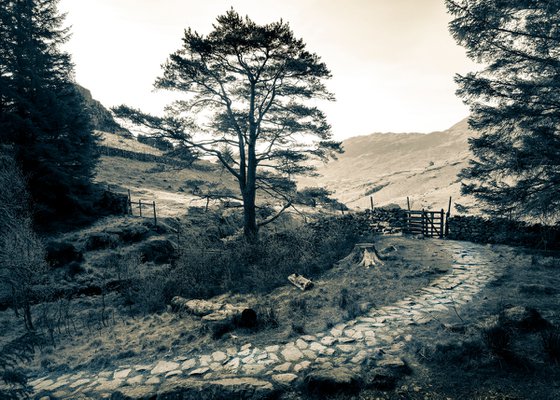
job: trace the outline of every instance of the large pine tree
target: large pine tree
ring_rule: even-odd
[[[0,141],[14,146],[17,160],[28,181],[31,199],[35,209],[35,220],[41,225],[45,226],[55,219],[67,217],[80,211],[81,198],[89,191],[96,160],[95,141],[82,97],[77,91],[73,82],[73,65],[69,54],[61,50],[61,46],[68,38],[68,29],[63,27],[64,15],[59,13],[57,7],[58,0],[1,0],[0,21]]]
[[[283,21],[260,25],[232,10],[219,16],[212,32],[204,36],[190,29],[185,31],[182,47],[171,55],[163,67],[163,74],[155,83],[156,88],[182,92],[188,95],[167,107],[165,117],[155,117],[125,106],[114,109],[118,116],[152,129],[154,134],[169,138],[202,155],[214,158],[237,180],[244,213],[244,235],[250,241],[257,240],[259,227],[274,221],[280,214],[293,205],[296,195],[295,176],[311,172],[312,168],[307,161],[313,157],[327,159],[341,150],[340,143],[334,141],[325,115],[316,105],[316,99],[334,100],[334,96],[326,89],[325,82],[332,74],[317,55],[308,51],[302,39],[296,38],[289,25]],[[279,212],[263,220],[257,220],[257,208],[264,206],[263,199],[276,199]]]
[[[480,136],[471,140],[471,148],[475,157],[461,176],[467,180],[463,191],[472,194],[487,204],[489,212],[520,218],[531,217],[551,221],[557,220],[560,208],[560,1],[500,0],[446,0],[447,9],[454,18],[450,24],[451,32],[459,44],[466,48],[468,56],[482,65],[482,70],[455,78],[459,85],[458,95],[471,107],[470,126],[480,132]]]

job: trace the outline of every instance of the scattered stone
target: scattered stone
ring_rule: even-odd
[[[295,343],[296,347],[297,347],[301,350],[307,349],[308,347],[308,346],[307,342],[306,342],[300,338]]]
[[[256,362],[254,356],[251,355],[246,357],[241,360],[243,364],[248,364]]]
[[[207,367],[203,367],[194,370],[189,373],[190,376],[193,376],[202,375],[210,370],[211,369]]]
[[[100,382],[99,386],[95,389],[98,391],[112,391],[120,387],[123,383],[123,381],[119,379],[114,379],[116,380],[106,381],[100,381]]]
[[[504,310],[500,315],[500,323],[505,326],[511,326],[529,332],[536,332],[551,327],[550,323],[542,317],[536,309],[519,306],[515,306]]]
[[[269,353],[275,353],[279,350],[280,346],[276,345],[273,345],[265,347],[265,351]]]
[[[149,377],[151,378],[147,379],[145,383],[151,385],[156,385],[160,383],[160,379],[156,377]]]
[[[53,382],[55,381],[48,379],[44,378],[40,383],[33,385],[36,391],[39,391],[55,383]]]
[[[345,367],[338,367],[336,368],[315,370],[308,373],[305,379],[307,390],[311,393],[317,395],[330,395],[341,391],[348,392],[354,392],[359,390],[361,381],[358,374]]]
[[[288,346],[283,350],[281,352],[282,355],[286,361],[296,361],[302,358],[303,354],[297,347],[293,346]]]
[[[309,347],[310,349],[310,350],[314,351],[319,352],[323,351],[326,347],[323,345],[317,342],[312,342]]]
[[[225,368],[231,370],[237,369],[239,367],[240,363],[240,358],[236,357],[226,363]]]
[[[243,357],[248,356],[252,354],[252,351],[250,349],[246,349],[241,351],[236,355]]]
[[[302,351],[305,357],[309,359],[315,359],[317,355],[316,354],[314,351],[310,350],[304,350]]]
[[[141,375],[137,375],[137,376],[127,379],[126,383],[129,385],[138,385],[143,381],[144,377]]]
[[[212,353],[212,357],[214,361],[218,362],[222,362],[226,360],[228,358],[226,354],[225,353],[220,351],[215,351],[217,352]]]
[[[311,364],[311,362],[309,361],[304,361],[294,366],[294,370],[295,372],[299,372],[308,368]]]
[[[69,387],[74,388],[78,387],[90,382],[90,379],[80,379],[76,381],[69,385]]]
[[[243,367],[244,372],[250,375],[256,375],[261,373],[264,371],[266,367],[264,365],[252,364],[248,364]]]
[[[122,379],[127,378],[131,371],[131,369],[123,369],[125,370],[115,371],[113,377],[115,379]]]
[[[297,375],[289,373],[284,373],[286,374],[280,374],[274,375],[273,374],[272,379],[276,382],[283,385],[288,385],[290,384],[297,379]]]
[[[325,348],[324,350],[319,353],[322,355],[331,356],[335,353],[335,349],[333,348]]]
[[[326,346],[330,346],[334,344],[337,340],[337,339],[331,336],[326,336],[322,338],[320,342],[324,345]]]
[[[180,365],[178,363],[174,362],[163,361],[159,361],[156,365],[151,371],[151,375],[156,375],[163,374],[169,372],[173,370],[179,369]]]
[[[176,376],[182,374],[182,370],[174,370],[165,374],[165,378],[170,378],[168,377]]]
[[[292,365],[291,363],[287,362],[286,362],[274,368],[274,371],[279,372],[285,372],[289,371]]]
[[[182,363],[181,368],[183,370],[187,370],[195,367],[197,362],[195,358],[187,360],[186,361]]]
[[[203,355],[199,357],[200,364],[201,366],[205,366],[209,365],[212,361],[212,356],[208,355]]]
[[[352,352],[354,350],[354,346],[352,345],[342,344],[340,344],[336,346],[339,350],[343,352],[348,353]]]

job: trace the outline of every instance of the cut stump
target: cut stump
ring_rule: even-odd
[[[374,266],[381,265],[385,265],[381,258],[378,251],[373,243],[358,243],[347,257],[346,257],[339,263],[343,263],[356,264],[368,268]]]

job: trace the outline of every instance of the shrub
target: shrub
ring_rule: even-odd
[[[557,327],[553,329],[549,329],[541,333],[542,345],[545,352],[553,363],[560,363],[560,331]]]
[[[500,356],[503,356],[509,352],[511,337],[510,332],[506,329],[500,326],[494,326],[486,329],[482,331],[482,336],[485,343],[493,354]]]
[[[262,230],[258,244],[249,244],[241,237],[221,241],[213,234],[209,235],[196,229],[185,230],[180,238],[178,258],[176,262],[172,281],[176,282],[175,287],[171,288],[174,294],[189,298],[207,298],[226,291],[241,292],[265,293],[286,284],[287,276],[295,272],[311,278],[328,269],[352,248],[357,239],[348,227],[334,225],[327,230],[322,229],[320,233],[315,229],[307,225],[293,221],[289,221],[273,230]],[[211,227],[207,232],[215,232]]]

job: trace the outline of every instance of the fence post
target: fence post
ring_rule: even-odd
[[[128,207],[129,215],[133,215],[132,210],[132,205],[130,189],[128,189]]]
[[[449,222],[451,207],[452,198],[450,195],[448,209],[446,214],[445,229],[445,236],[447,237],[449,234]]]
[[[409,211],[411,210],[409,198],[407,195],[407,203],[408,211]]]
[[[154,222],[154,226],[157,227],[157,223],[156,208],[155,199],[153,202],[153,208]],[[443,213],[443,210],[442,211]]]
[[[440,214],[440,232],[439,237],[442,238],[444,237],[444,210],[442,207]]]
[[[422,232],[423,236],[426,236],[427,234],[427,228],[426,213],[424,209],[422,209]]]
[[[371,209],[373,212],[374,208],[374,203],[373,196],[370,196]]]
[[[140,198],[139,203],[139,214],[141,218],[142,216],[142,203]]]

